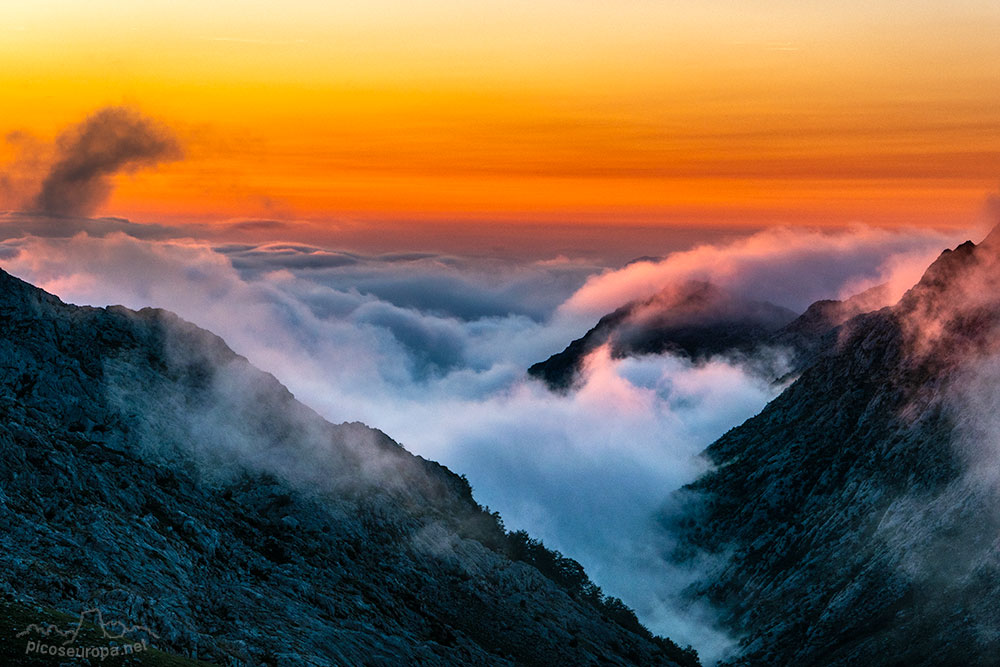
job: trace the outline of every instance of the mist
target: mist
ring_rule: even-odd
[[[944,233],[926,229],[897,231],[857,226],[840,232],[790,228],[765,229],[727,244],[705,244],[671,254],[662,260],[636,262],[618,270],[608,270],[592,276],[561,308],[564,313],[593,318],[600,316],[627,302],[642,298],[682,280],[700,280],[710,282],[744,298],[768,301],[799,313],[816,300],[848,297],[877,285],[889,284],[886,306],[900,297],[918,278],[940,250],[956,240],[964,240],[962,232]]]
[[[670,569],[662,555],[670,550],[669,538],[656,529],[652,518],[669,494],[707,469],[698,454],[716,438],[756,413],[781,390],[741,363],[718,358],[697,364],[668,355],[613,359],[605,346],[588,356],[578,388],[558,395],[526,376],[525,368],[561,349],[597,321],[590,314],[619,298],[650,295],[663,281],[647,281],[644,293],[633,272],[650,270],[642,262],[617,271],[575,258],[518,261],[425,253],[373,255],[295,244],[217,244],[193,238],[138,238],[125,227],[97,235],[82,231],[70,237],[19,233],[0,243],[4,269],[75,304],[163,307],[223,337],[233,349],[289,387],[296,397],[331,421],[362,421],[387,433],[412,452],[440,462],[469,478],[478,501],[501,513],[509,529],[523,529],[581,563],[606,593],[623,598],[652,630],[698,649],[708,661],[723,655],[734,641],[714,628],[711,610],[686,607],[679,594],[696,573]],[[902,273],[937,237],[856,230],[826,237],[807,232],[802,240],[785,230],[776,234],[795,243],[776,244],[766,257],[761,236],[679,253],[653,264],[677,279],[714,277],[763,299],[801,305],[806,299],[841,296],[844,291]],[[820,240],[839,248],[839,262],[826,265],[818,282],[800,281],[792,300],[787,278],[811,260],[802,249]],[[692,253],[715,258],[713,272],[692,264]],[[629,289],[597,290],[620,282]],[[873,238],[886,240],[879,252]]]

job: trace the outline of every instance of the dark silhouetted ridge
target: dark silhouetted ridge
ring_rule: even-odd
[[[630,303],[603,317],[596,326],[581,338],[570,343],[566,349],[528,368],[528,373],[543,380],[553,389],[564,390],[570,387],[580,372],[585,357],[602,345],[609,344],[613,358],[621,358],[633,355],[671,353],[698,361],[717,354],[748,352],[767,339],[796,316],[792,312],[767,302],[742,299],[710,283],[690,281],[666,289],[647,299]]]

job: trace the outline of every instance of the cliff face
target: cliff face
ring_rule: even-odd
[[[669,655],[693,665],[695,660],[668,641],[650,637],[621,603],[605,600],[573,561],[545,551],[524,535],[506,535],[497,517],[478,507],[465,480],[437,464],[412,455],[382,433],[360,424],[331,425],[294,399],[282,385],[228,349],[222,340],[161,310],[75,308],[0,271],[0,566],[5,572],[0,587],[8,604],[29,604],[76,614],[86,603],[156,631],[158,648],[223,664],[674,664]]]
[[[681,540],[674,557],[680,561],[713,553],[718,565],[691,590],[693,595],[709,599],[722,610],[724,624],[741,637],[742,654],[736,665],[884,665],[995,664],[1000,651],[1000,512],[997,383],[1000,378],[1000,256],[990,239],[979,247],[969,243],[944,253],[897,305],[851,318],[834,330],[829,345],[818,349],[798,380],[755,417],[726,434],[705,452],[716,468],[679,493],[663,512],[663,525]]]

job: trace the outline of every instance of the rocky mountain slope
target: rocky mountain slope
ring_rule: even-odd
[[[581,338],[570,343],[566,349],[528,368],[529,374],[544,380],[553,390],[564,390],[570,387],[577,376],[587,355],[602,345],[610,344],[612,357],[619,358],[626,356],[669,352],[697,360],[721,353],[748,353],[769,339],[783,326],[795,318],[793,312],[767,302],[742,299],[710,283],[690,281],[660,291],[648,299],[632,302],[601,318],[597,324]]]
[[[851,318],[835,329],[831,345],[819,350],[797,380],[758,415],[715,442],[706,453],[716,467],[676,496],[662,514],[663,526],[679,540],[674,559],[713,564],[690,594],[717,604],[723,624],[739,637],[741,653],[733,665],[993,665],[1000,655],[1000,436],[1000,250],[995,233],[978,247],[969,242],[943,254],[897,305]]]
[[[520,533],[505,533],[499,518],[476,504],[467,481],[437,464],[412,455],[383,434],[360,424],[331,425],[297,401],[273,377],[257,370],[216,337],[164,311],[78,308],[0,272],[0,560],[3,603],[23,620],[30,612],[79,614],[85,604],[154,630],[156,647],[181,656],[230,665],[483,665],[698,664],[694,655],[648,633],[620,601],[604,597],[577,564]],[[2,643],[8,650],[14,628],[4,623]]]

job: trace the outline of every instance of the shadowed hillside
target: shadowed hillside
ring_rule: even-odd
[[[399,664],[697,664],[694,655],[648,633],[620,601],[605,597],[576,563],[520,533],[506,534],[498,517],[476,504],[467,481],[437,464],[412,455],[382,433],[360,424],[331,425],[294,399],[282,385],[232,352],[220,339],[161,310],[75,308],[0,271],[0,562],[6,572],[0,590],[9,605],[78,614],[85,604],[155,630],[159,650],[220,664],[320,665]]]

